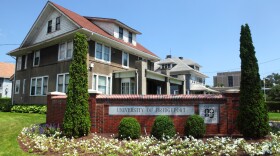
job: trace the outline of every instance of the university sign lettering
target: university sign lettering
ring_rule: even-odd
[[[194,106],[109,106],[109,115],[193,115],[194,113]]]

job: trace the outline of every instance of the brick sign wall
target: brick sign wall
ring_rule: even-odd
[[[141,130],[143,134],[149,134],[156,116],[159,115],[167,115],[171,117],[174,123],[176,130],[180,135],[184,135],[184,126],[187,119],[191,114],[197,114],[204,117],[207,128],[206,134],[210,135],[215,134],[229,135],[238,134],[235,124],[238,111],[239,94],[237,93],[218,95],[109,95],[99,95],[91,94],[89,101],[89,110],[91,118],[91,132],[104,133],[118,133],[118,125],[123,117],[135,117],[141,125]],[[66,101],[66,96],[57,96],[54,94],[48,96],[48,102],[47,123],[62,124]]]

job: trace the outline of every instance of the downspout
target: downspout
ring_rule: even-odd
[[[136,93],[138,96],[138,87],[139,79],[138,74],[138,70],[135,71],[136,73],[137,80],[136,85]]]
[[[14,74],[14,78],[12,84],[12,93],[11,97],[12,105],[14,105],[14,89],[16,77],[16,73],[17,61],[16,61],[15,68],[14,72],[15,70]],[[11,56],[12,58],[16,60],[16,59],[17,58],[15,58]]]

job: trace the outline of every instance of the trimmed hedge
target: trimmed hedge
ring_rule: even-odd
[[[152,127],[151,135],[160,140],[164,139],[168,139],[172,137],[176,134],[176,132],[174,124],[172,120],[169,116],[161,115],[163,116],[157,116]]]
[[[122,139],[129,139],[127,138],[135,139],[139,138],[141,133],[141,128],[139,123],[135,118],[131,117],[126,117],[122,119],[120,123],[118,128],[119,138]]]
[[[187,119],[185,127],[185,135],[188,136],[190,135],[196,138],[202,138],[204,135],[206,131],[206,126],[204,122],[204,120],[201,116],[197,115],[192,115]]]
[[[10,112],[11,111],[11,107],[12,101],[11,103],[11,98],[0,98],[0,111],[6,112]]]
[[[280,101],[266,101],[266,102],[269,112],[280,112]]]
[[[11,112],[24,113],[33,113],[46,114],[47,110],[47,106],[45,105],[27,105],[23,104],[21,105],[15,105],[11,108]]]

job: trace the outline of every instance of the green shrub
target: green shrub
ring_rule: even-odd
[[[173,137],[176,133],[175,129],[174,124],[171,118],[167,116],[157,116],[155,119],[154,123],[152,127],[151,135],[160,140],[165,138],[166,139]]]
[[[23,104],[21,105],[15,105],[11,108],[11,112],[24,113],[35,113],[46,114],[47,110],[47,106],[45,105],[33,105]]]
[[[201,116],[197,115],[192,115],[187,119],[185,127],[185,135],[188,136],[190,135],[196,138],[202,138],[206,131],[206,127],[204,121],[204,120]]]
[[[6,112],[10,112],[11,111],[11,107],[12,101],[11,103],[11,98],[0,98],[0,111]]]
[[[129,139],[127,138],[135,139],[139,138],[141,133],[141,128],[139,123],[135,118],[131,117],[126,117],[122,119],[120,123],[118,128],[119,138],[122,139]]]

